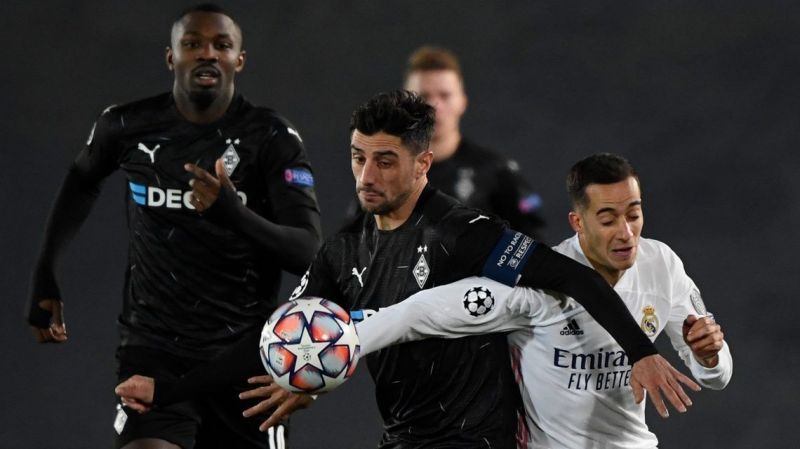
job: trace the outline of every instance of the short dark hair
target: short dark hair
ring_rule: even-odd
[[[451,51],[447,49],[433,46],[422,46],[412,53],[408,61],[405,75],[407,80],[410,74],[420,71],[425,71],[446,70],[455,72],[463,83],[463,77],[459,61],[455,54]]]
[[[433,132],[435,120],[435,110],[417,95],[409,91],[398,89],[393,91],[379,93],[354,111],[351,117],[350,128],[351,133],[355,130],[369,136],[382,132],[395,136],[400,137],[402,144],[409,147],[416,155],[428,150]]]
[[[570,197],[574,207],[588,207],[588,201],[586,194],[586,187],[591,184],[614,184],[633,176],[642,188],[638,175],[629,161],[622,156],[610,153],[597,153],[583,159],[574,164],[568,174],[566,182],[567,191]]]
[[[243,45],[243,34],[240,26],[234,17],[226,10],[217,4],[211,3],[201,3],[187,8],[181,11],[174,21],[171,28],[172,32],[174,32],[175,28],[180,25],[183,19],[188,15],[196,12],[203,13],[214,13],[223,15],[229,18],[233,23],[240,36],[240,45]]]

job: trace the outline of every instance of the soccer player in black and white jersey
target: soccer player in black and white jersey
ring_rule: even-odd
[[[396,343],[434,337],[454,338],[479,333],[512,331],[508,337],[525,406],[529,435],[522,435],[529,448],[655,448],[658,443],[656,436],[648,430],[641,396],[632,394],[628,355],[583,307],[570,298],[550,292],[525,288],[512,288],[484,278],[471,278],[421,292],[403,302],[379,311],[358,325],[363,352],[368,353]],[[568,187],[573,203],[570,222],[576,234],[553,249],[595,269],[619,294],[648,337],[654,339],[663,331],[699,383],[708,388],[723,389],[732,376],[732,358],[720,326],[706,310],[698,288],[687,274],[679,257],[665,243],[641,237],[643,214],[639,179],[631,165],[624,158],[611,154],[597,154],[580,161],[570,171]],[[489,299],[476,297],[479,290]]]
[[[350,163],[361,205],[368,214],[326,240],[293,296],[320,296],[334,301],[351,310],[376,310],[399,303],[414,293],[480,273],[506,283],[553,289],[575,297],[615,335],[635,363],[632,376],[645,385],[662,412],[667,412],[659,394],[663,393],[682,412],[690,401],[678,383],[697,386],[666,363],[627,312],[621,300],[596,272],[537,243],[525,235],[508,229],[503,221],[466,207],[428,185],[426,175],[433,158],[428,148],[434,120],[434,111],[424,100],[405,90],[379,94],[353,112],[351,123]],[[521,418],[519,393],[512,374],[506,335],[488,334],[453,340],[435,339],[393,346],[367,357],[366,363],[375,382],[378,406],[385,424],[380,448],[456,448],[472,447],[517,448],[516,434]],[[202,394],[241,364],[258,363],[258,333],[253,333],[252,342],[222,357],[220,362],[188,374],[178,385],[164,386],[168,396]],[[159,404],[161,384],[138,375],[117,387],[117,393],[129,400]],[[248,392],[245,397],[271,396],[247,411],[248,414],[273,406],[274,383]],[[263,425],[273,424],[291,408],[281,406]]]
[[[260,329],[264,318],[275,308],[281,270],[301,274],[312,260],[322,238],[312,173],[300,135],[286,119],[271,109],[254,106],[235,90],[234,77],[244,68],[245,58],[240,27],[223,9],[206,3],[187,10],[173,24],[165,62],[174,75],[173,91],[124,105],[109,107],[97,120],[86,145],[72,164],[51,213],[38,263],[34,271],[28,320],[40,342],[66,342],[62,299],[56,279],[56,268],[66,245],[88,215],[104,179],[116,170],[123,170],[128,184],[129,265],[126,274],[123,311],[119,318],[118,378],[142,372],[171,382],[234,344],[251,329]],[[257,430],[259,422],[242,418],[240,401],[232,388],[219,394],[166,406],[144,416],[119,406],[115,423],[117,448],[265,448],[267,436]],[[270,447],[282,446],[286,428],[281,424],[269,430]]]

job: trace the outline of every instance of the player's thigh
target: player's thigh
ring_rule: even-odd
[[[120,449],[181,449],[180,446],[170,443],[164,440],[158,439],[146,438],[148,439],[141,439],[133,441],[127,444]]]
[[[203,400],[201,406],[202,424],[198,433],[196,449],[209,449],[219,447],[238,449],[287,449],[288,423],[273,427],[264,432],[258,431],[258,426],[267,418],[264,415],[248,418],[242,416],[243,411],[254,404],[239,400],[237,391],[232,390],[227,393],[213,395]]]
[[[201,422],[201,415],[197,405],[188,401],[161,407],[157,407],[146,413],[140,414],[117,403],[117,412],[114,422],[114,428],[116,432],[115,448],[124,448],[130,444],[137,443],[134,448],[152,446],[140,446],[145,444],[154,445],[159,440],[186,449],[194,448],[197,433]],[[117,353],[118,367],[118,381],[126,379],[134,374],[139,374],[166,380],[176,380],[187,370],[180,359],[153,349],[136,347],[120,348]]]

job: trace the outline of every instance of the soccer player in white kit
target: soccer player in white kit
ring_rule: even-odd
[[[434,337],[455,338],[471,334],[512,331],[508,337],[515,372],[524,401],[527,428],[520,431],[518,438],[530,448],[655,448],[659,441],[646,425],[642,388],[632,384],[628,356],[614,340],[576,301],[552,292],[510,287],[488,279],[475,277],[420,292],[402,302],[375,313],[358,325],[363,355],[395,343]],[[699,291],[676,254],[665,243],[640,237],[643,223],[642,204],[638,176],[625,158],[609,154],[596,154],[576,163],[566,181],[574,207],[568,218],[576,234],[553,249],[597,270],[614,288],[647,335],[653,340],[663,331],[700,385],[716,390],[726,387],[732,373],[732,358],[720,327],[705,307]]]

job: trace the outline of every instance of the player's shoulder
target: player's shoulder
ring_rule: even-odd
[[[147,116],[147,115],[164,111],[171,107],[170,93],[163,93],[121,104],[114,104],[104,109],[101,115],[138,115]]]
[[[243,98],[242,112],[254,125],[262,127],[268,130],[273,135],[284,133],[292,135],[302,142],[300,135],[296,128],[289,119],[271,107],[256,105],[252,103],[248,100]]]
[[[98,122],[110,125],[117,125],[121,128],[134,128],[138,126],[159,121],[171,108],[171,98],[169,92],[156,95],[120,104],[112,104],[103,109],[99,115]]]
[[[663,269],[661,268],[671,269],[677,265],[683,265],[677,254],[673,251],[671,247],[665,243],[658,240],[641,237],[639,241],[637,252],[637,263],[643,266],[655,269]]]
[[[456,154],[461,160],[483,167],[492,167],[496,169],[508,169],[512,171],[517,171],[518,167],[516,162],[507,156],[495,150],[476,143],[469,139],[464,138]]]

